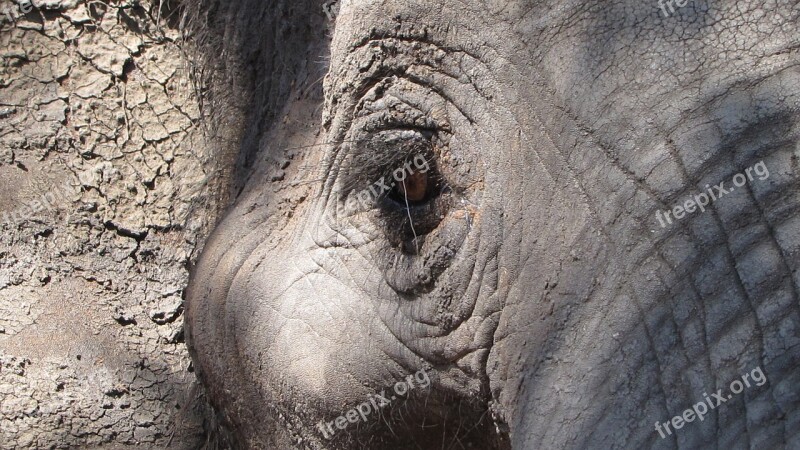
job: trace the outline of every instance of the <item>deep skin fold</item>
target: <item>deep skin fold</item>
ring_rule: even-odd
[[[429,366],[434,373],[432,417],[446,415],[447,398],[465,399],[476,414],[461,416],[464,427],[486,412],[517,448],[694,447],[744,441],[790,446],[798,401],[782,392],[796,380],[797,347],[785,330],[797,324],[797,252],[792,243],[797,207],[796,125],[778,133],[760,125],[783,110],[797,124],[796,42],[779,25],[752,37],[752,42],[771,41],[776,49],[759,54],[729,43],[742,64],[711,51],[726,41],[714,24],[739,17],[756,23],[757,6],[720,3],[715,11],[697,11],[668,22],[642,4],[564,3],[554,7],[509,2],[506,7],[479,15],[484,5],[373,5],[355,2],[345,7],[337,21],[323,118],[328,142],[353,141],[347,133],[357,129],[360,100],[378,86],[383,97],[414,98],[415,90],[390,91],[408,79],[442,101],[422,111],[447,119],[449,156],[436,161],[464,189],[472,209],[468,236],[430,291],[417,298],[401,298],[382,278],[380,259],[391,254],[378,221],[355,216],[326,227],[324,211],[331,210],[338,177],[330,176],[295,214],[300,218],[288,227],[297,246],[271,244],[254,252],[237,241],[230,252],[248,254],[227,296],[227,332],[260,351],[238,350],[253,361],[228,363],[242,373],[229,381],[205,379],[206,384],[258,384],[258,391],[239,400],[211,395],[225,412],[236,403],[268,403],[270,414],[288,416],[295,434],[277,430],[249,429],[246,415],[230,421],[247,442],[297,443],[297,435],[320,446],[357,449],[362,442],[390,445],[377,424],[334,443],[317,440],[310,428],[318,417],[329,418],[417,368]],[[706,184],[717,182],[763,158],[774,167],[791,169],[764,186],[752,185],[745,202],[718,203],[709,212],[668,229],[653,228],[653,215]],[[691,405],[700,392],[716,390],[755,365],[762,365],[771,383],[764,389],[745,393],[740,401],[662,441],[652,429],[652,421],[664,420]],[[302,354],[279,339],[281,333],[326,338],[333,344],[315,344],[324,372],[291,366]],[[313,335],[257,310],[247,299],[296,315],[295,320],[310,325]],[[210,367],[229,357],[201,349],[215,339],[209,330],[201,332],[207,344],[193,337],[196,359]],[[411,405],[403,417],[424,417],[428,409]],[[796,8],[786,7],[776,17],[796,21]],[[269,257],[282,261],[280,268],[259,271]],[[312,296],[321,304],[305,311],[300,298]],[[421,431],[407,421],[400,440]],[[440,448],[440,442],[419,433],[423,445]],[[313,278],[321,287],[300,291],[300,284]],[[298,239],[307,224],[314,239]],[[238,209],[252,208],[245,192]],[[741,116],[747,124],[741,131],[732,116]],[[190,293],[190,302],[215,296]],[[186,311],[195,324],[209,321]],[[760,265],[773,271],[768,284]],[[278,283],[291,290],[277,289],[259,284]],[[346,322],[353,335],[336,329]],[[323,164],[325,176],[339,172]],[[318,319],[322,308],[331,321]],[[259,335],[248,330],[271,327]],[[327,245],[339,238],[348,245]],[[705,34],[705,47],[694,45]]]

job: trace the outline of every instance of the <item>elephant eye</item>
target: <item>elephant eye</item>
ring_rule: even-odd
[[[394,186],[390,195],[391,199],[397,202],[401,202],[406,201],[410,203],[418,203],[422,202],[428,198],[430,193],[430,184],[427,172],[414,171],[403,179],[395,182]]]
[[[348,154],[341,173],[343,199],[357,211],[367,213],[379,223],[391,245],[407,254],[417,254],[427,235],[437,228],[452,206],[453,194],[449,184],[440,171],[435,134],[431,130],[408,128],[374,131],[368,139],[353,139],[358,145],[347,145]]]
[[[431,161],[423,168],[410,168],[404,176],[398,176],[398,172],[393,172],[394,176],[391,189],[379,204],[379,213],[384,223],[386,234],[391,244],[408,254],[417,254],[425,236],[437,228],[451,206],[451,190],[438,171],[436,165]]]

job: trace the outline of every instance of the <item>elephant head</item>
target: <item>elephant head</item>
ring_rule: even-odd
[[[689,1],[343,0],[332,9],[330,2],[238,1],[206,8],[215,19],[227,57],[238,62],[241,136],[233,181],[235,201],[209,241],[195,269],[187,300],[187,337],[198,374],[239,445],[248,448],[604,448],[793,447],[800,445],[800,300],[800,108],[800,8],[796,2]],[[730,388],[747,373],[753,375],[739,392]],[[407,393],[393,392],[403,382]]]

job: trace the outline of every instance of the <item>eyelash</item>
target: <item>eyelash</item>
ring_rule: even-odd
[[[360,151],[351,145],[344,151],[352,155],[342,165],[341,173],[343,181],[341,191],[343,200],[352,195],[357,194],[374,186],[384,180],[388,182],[394,179],[393,174],[421,155],[428,163],[434,161],[435,157],[432,147],[430,133],[426,136],[417,130],[405,129],[407,130],[389,130],[374,134],[370,139],[355,141],[357,146],[365,149]]]

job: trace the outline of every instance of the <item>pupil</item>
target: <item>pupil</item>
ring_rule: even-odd
[[[406,199],[410,202],[419,202],[425,199],[428,189],[428,178],[427,173],[415,172],[406,177],[404,181],[397,182],[395,189],[396,195],[402,200]]]

